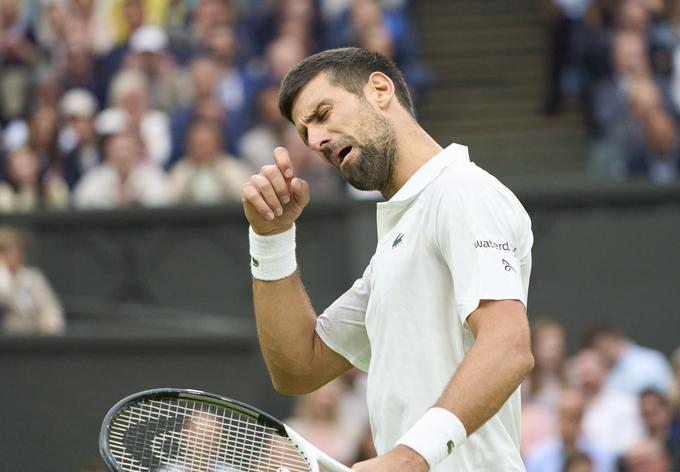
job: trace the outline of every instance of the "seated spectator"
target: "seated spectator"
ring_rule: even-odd
[[[172,151],[170,159],[164,167],[169,169],[182,156],[186,149],[186,131],[194,121],[210,120],[218,123],[223,137],[223,151],[235,154],[237,140],[243,124],[239,123],[239,116],[232,116],[218,95],[219,84],[221,73],[217,63],[211,56],[202,56],[195,59],[190,65],[190,84],[188,88],[191,99],[176,109],[171,116]]]
[[[559,430],[558,437],[547,440],[526,458],[526,464],[527,472],[560,472],[567,469],[568,461],[576,454],[585,454],[591,463],[592,471],[597,472],[612,472],[615,462],[615,455],[600,446],[595,442],[583,436],[581,425],[585,405],[583,396],[579,392],[572,390],[563,390],[559,395],[559,402],[557,406]]]
[[[531,339],[532,343],[532,350],[535,361],[534,368],[522,386],[522,399],[524,403],[539,402],[551,408],[555,408],[561,390],[566,386],[565,357],[566,342],[564,328],[557,322],[546,320],[538,320],[532,325],[533,330]]]
[[[556,413],[558,400],[561,390],[566,387],[565,356],[566,341],[563,327],[556,322],[545,320],[537,320],[532,326],[532,351],[535,361],[534,368],[522,385],[522,400],[523,406],[521,414],[522,425],[521,436],[521,451],[524,456],[528,455],[548,437],[556,435],[557,425]]]
[[[142,73],[148,82],[147,95],[150,108],[170,113],[176,106],[178,102],[177,97],[180,92],[180,84],[178,77],[176,63],[168,48],[168,39],[166,34],[160,27],[153,25],[144,25],[136,30],[131,36],[129,44],[129,51],[124,60],[123,69],[132,70]]]
[[[41,209],[64,209],[68,204],[69,193],[67,185],[59,175],[50,173],[41,175],[37,154],[28,146],[20,146],[10,153],[5,164],[5,173],[8,181],[0,184],[0,212],[26,212]]]
[[[585,411],[583,419],[583,430],[585,437],[617,453],[621,452],[643,438],[643,430],[636,398],[632,395],[605,388],[606,375],[607,371],[605,361],[599,352],[589,347],[579,352],[574,360],[574,372],[576,387],[581,393],[585,400]]]
[[[673,376],[673,382],[670,391],[670,397],[673,410],[674,416],[680,419],[680,346],[672,354],[671,361]]]
[[[29,131],[27,143],[33,150],[38,157],[41,172],[53,172],[60,173],[61,158],[61,154],[58,143],[59,130],[58,125],[58,113],[56,108],[48,106],[42,106],[33,111],[28,122]]]
[[[211,121],[200,121],[194,123],[189,130],[187,139],[188,145],[187,155],[175,164],[170,174],[169,181],[169,187],[172,200],[178,203],[212,204],[227,200],[239,200],[241,188],[249,178],[251,173],[247,166],[232,156],[224,154],[222,150],[221,135],[219,127]]]
[[[668,398],[658,390],[650,389],[646,389],[640,394],[639,401],[641,415],[648,439],[652,439],[665,446],[667,452],[672,465],[672,470],[680,470],[680,421],[676,420],[674,421],[672,409]]]
[[[354,424],[346,424],[339,412],[339,404],[343,389],[341,379],[335,379],[311,393],[298,397],[293,416],[285,421],[288,425],[311,443],[344,464],[349,465],[358,452],[361,431],[357,430]]]
[[[670,472],[676,470],[670,468],[670,462],[663,446],[656,441],[650,439],[646,439],[628,448],[623,455],[620,470],[627,472]]]
[[[143,143],[139,137],[130,132],[111,136],[104,145],[104,162],[88,171],[82,178],[76,186],[74,194],[74,203],[77,208],[98,208],[103,209],[124,207],[137,205],[155,207],[167,204],[169,199],[166,178],[161,170],[145,159]]]
[[[256,101],[259,121],[257,125],[244,134],[239,143],[239,154],[254,171],[258,171],[263,166],[273,163],[273,150],[284,142],[286,132],[291,125],[279,111],[278,102],[278,84],[272,84],[261,89],[258,93]]]
[[[575,452],[568,457],[562,470],[562,472],[595,472],[591,458],[587,454],[580,452]]]
[[[31,74],[40,59],[40,54],[34,33],[26,13],[28,7],[27,3],[20,0],[3,0],[0,4],[0,64],[0,123],[5,123],[23,115],[27,108],[30,95]]]
[[[60,303],[46,278],[40,270],[24,265],[24,258],[27,245],[27,239],[23,233],[10,227],[0,227],[0,311],[2,315],[2,322],[3,332],[7,334],[35,334],[50,335],[63,333],[65,326],[64,314]]]
[[[60,106],[62,115],[65,120],[65,124],[60,134],[60,145],[65,155],[61,167],[63,177],[69,188],[73,189],[78,181],[85,172],[99,164],[101,160],[98,145],[94,119],[97,109],[96,100],[90,92],[82,89],[75,89],[68,92],[63,96]]]
[[[637,396],[645,389],[652,388],[668,394],[672,382],[672,374],[669,363],[662,353],[638,345],[626,338],[620,330],[610,325],[605,325],[591,329],[586,338],[587,345],[597,350],[605,361],[609,370],[605,385],[606,389],[613,390]]]
[[[647,112],[642,122],[643,138],[643,146],[638,153],[630,157],[628,163],[628,172],[630,176],[641,175],[646,177],[653,182],[662,184],[674,182],[677,178],[680,168],[680,150],[677,129],[672,116],[661,108],[653,108]]]
[[[132,132],[140,134],[151,162],[160,167],[164,166],[170,155],[171,149],[171,143],[169,121],[167,115],[160,111],[149,108],[147,99],[148,83],[144,75],[137,71],[126,70],[119,73],[113,80],[109,93],[110,104],[114,107],[119,108],[127,113]]]

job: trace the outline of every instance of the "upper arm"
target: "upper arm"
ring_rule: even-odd
[[[476,338],[480,335],[506,335],[513,334],[527,337],[526,341],[528,342],[529,330],[529,325],[524,304],[518,300],[508,299],[506,300],[482,300],[479,304],[478,308],[471,313],[467,320],[469,326],[471,331]]]

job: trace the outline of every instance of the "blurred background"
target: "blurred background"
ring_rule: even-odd
[[[680,0],[0,0],[0,374],[1,470],[98,472],[104,469],[97,452],[98,429],[107,410],[122,397],[142,389],[169,386],[203,389],[249,402],[285,420],[314,443],[347,464],[374,455],[368,427],[363,374],[353,371],[313,394],[297,398],[282,397],[272,390],[259,352],[252,313],[246,223],[239,204],[240,186],[271,158],[275,145],[288,146],[298,175],[310,182],[313,200],[298,224],[298,261],[313,303],[319,313],[360,275],[375,248],[375,194],[350,190],[330,167],[311,154],[277,111],[277,89],[285,73],[303,57],[323,49],[351,45],[377,50],[393,59],[404,73],[414,96],[420,122],[444,146],[453,141],[469,146],[472,160],[499,177],[518,195],[532,217],[535,241],[529,308],[536,368],[524,385],[522,454],[529,472],[680,471],[680,183]]]

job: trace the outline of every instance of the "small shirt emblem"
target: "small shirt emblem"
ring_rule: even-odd
[[[404,235],[403,233],[399,233],[395,239],[392,245],[392,248],[394,248],[400,244],[403,240]]]

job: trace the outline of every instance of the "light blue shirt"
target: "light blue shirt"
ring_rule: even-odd
[[[538,446],[536,450],[526,458],[526,472],[562,472],[567,457],[561,441],[555,439],[547,441],[543,446]],[[607,450],[599,447],[581,437],[577,442],[578,449],[589,456],[593,464],[593,472],[615,472],[616,456]]]
[[[610,371],[605,386],[606,388],[635,395],[639,395],[644,389],[651,388],[667,394],[673,382],[672,372],[668,360],[659,352],[630,342],[623,351],[618,361]]]

